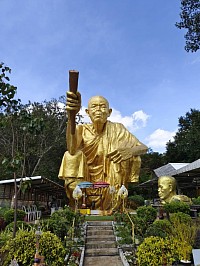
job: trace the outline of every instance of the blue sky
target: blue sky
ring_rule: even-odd
[[[164,152],[166,142],[176,133],[178,126],[178,118],[185,115],[192,108],[199,109],[200,89],[200,77],[199,73],[200,63],[200,53],[187,53],[184,49],[184,30],[180,30],[175,27],[175,23],[179,21],[180,1],[173,0],[72,0],[0,0],[0,7],[1,12],[0,21],[0,61],[12,68],[11,83],[18,87],[18,96],[24,102],[49,100],[64,95],[68,89],[68,70],[73,69],[79,70],[79,91],[81,92],[83,109],[90,97],[96,95],[101,95],[107,98],[114,112],[110,120],[121,122],[144,143],[155,151]]]

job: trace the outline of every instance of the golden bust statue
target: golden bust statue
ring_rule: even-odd
[[[158,192],[161,202],[161,204],[169,203],[173,201],[182,201],[188,204],[190,204],[192,203],[190,198],[184,195],[177,195],[176,190],[176,180],[174,177],[170,176],[160,176],[158,180]]]
[[[109,102],[102,96],[95,96],[90,99],[86,111],[91,120],[92,124],[81,124],[76,126],[76,130],[74,135],[70,133],[70,112],[78,113],[81,105],[81,97],[79,92],[67,92],[67,104],[66,108],[68,112],[67,137],[67,141],[68,151],[65,151],[59,173],[59,178],[64,179],[65,183],[66,193],[72,205],[73,203],[72,193],[77,184],[83,181],[88,181],[94,183],[100,181],[104,181],[115,187],[114,210],[118,208],[120,204],[120,200],[117,193],[121,186],[124,185],[127,187],[129,182],[138,182],[141,163],[140,155],[146,153],[148,148],[143,144],[120,123],[114,123],[107,120],[113,110],[109,108]],[[101,207],[105,210],[111,209],[111,195],[108,188],[101,188],[95,189],[91,188],[87,188],[87,203],[90,204],[95,201],[95,208],[97,209]]]

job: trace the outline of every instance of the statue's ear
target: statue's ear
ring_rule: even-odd
[[[172,184],[169,184],[169,190],[171,193],[172,189]]]
[[[109,110],[109,114],[108,117],[111,115],[112,111],[111,107]]]
[[[86,114],[89,115],[89,113],[88,109],[85,109]]]

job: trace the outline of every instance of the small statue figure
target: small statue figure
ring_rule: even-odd
[[[192,202],[190,198],[185,195],[177,195],[176,190],[176,180],[174,177],[170,176],[160,176],[158,180],[158,192],[161,202],[161,204],[169,203],[173,201],[181,201],[191,205]]]

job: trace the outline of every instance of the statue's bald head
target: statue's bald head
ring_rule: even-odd
[[[101,96],[94,96],[89,100],[88,105],[88,109],[85,110],[86,112],[89,116],[92,122],[96,124],[102,124],[106,123],[107,119],[110,115],[112,111],[113,110],[109,108],[109,105],[108,100]]]
[[[89,99],[88,104],[88,109],[90,107],[91,103],[98,101],[105,102],[105,103],[109,109],[109,103],[107,99],[102,96],[100,96],[96,95],[98,96],[93,96]]]
[[[158,180],[158,183],[166,183],[171,186],[172,191],[175,191],[176,189],[176,179],[174,177],[170,176],[160,176]]]

